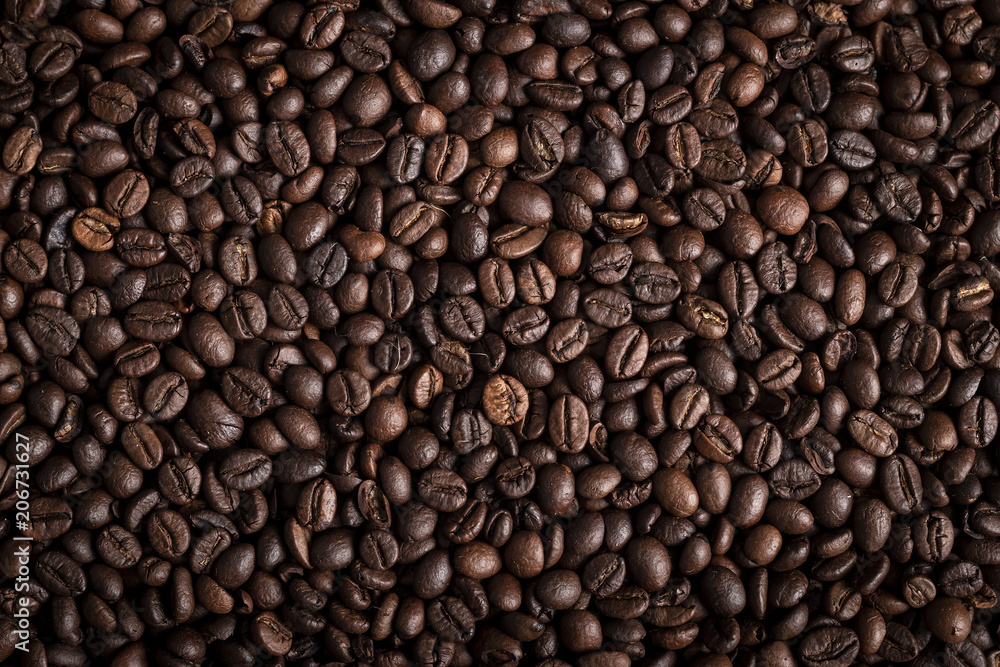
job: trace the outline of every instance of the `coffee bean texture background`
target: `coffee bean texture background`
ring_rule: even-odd
[[[831,667],[902,664],[914,667],[1000,666],[1000,300],[1000,3],[992,0],[9,0],[0,7],[0,664],[27,667]]]

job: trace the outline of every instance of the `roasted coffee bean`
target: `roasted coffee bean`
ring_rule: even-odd
[[[431,507],[440,511],[454,511],[464,504],[467,496],[467,488],[465,482],[456,473],[440,468],[431,468],[421,476],[417,486],[420,497]]]
[[[104,199],[107,207],[117,218],[128,218],[141,212],[145,206],[150,196],[150,189],[148,181],[141,172],[134,170],[126,170],[117,175],[109,182],[104,191]]]
[[[282,174],[289,177],[296,176],[304,171],[310,162],[310,151],[309,144],[303,131],[299,126],[289,121],[275,121],[267,125],[264,132],[265,144],[268,153]]]
[[[163,447],[159,438],[149,425],[139,422],[126,424],[122,431],[121,440],[126,452],[135,464],[144,470],[152,470],[158,467],[163,457]]]
[[[46,274],[48,270],[48,259],[43,247],[29,238],[21,238],[9,243],[3,253],[3,264],[8,274],[15,280],[25,283],[32,283],[41,280]]]
[[[40,306],[30,310],[25,317],[25,326],[33,341],[45,352],[51,355],[66,356],[71,353],[81,334],[77,321],[66,311],[48,306]]]
[[[492,423],[501,426],[509,426],[524,418],[528,410],[528,392],[519,381],[508,375],[498,374],[490,378],[483,390],[483,410]]]
[[[741,453],[743,446],[742,439],[736,426],[729,418],[721,415],[707,415],[695,432],[693,438],[694,444],[700,453],[708,459],[722,463],[727,463]]]
[[[223,372],[221,378],[221,392],[228,405],[241,415],[247,417],[257,417],[265,413],[270,406],[272,391],[271,383],[265,377],[249,368],[241,367],[230,367]]]
[[[894,428],[873,412],[866,410],[860,410],[851,415],[847,425],[849,433],[856,443],[866,451],[875,456],[884,457],[890,456],[895,450],[898,445],[898,436]]]
[[[246,491],[257,488],[265,482],[271,473],[272,466],[271,461],[263,452],[248,449],[236,451],[220,461],[217,471],[220,481],[228,487],[240,491]]]
[[[729,326],[728,315],[719,303],[696,295],[683,295],[679,301],[677,307],[677,313],[681,323],[699,335],[709,339],[718,339],[723,337],[728,331]]]
[[[838,626],[833,626],[814,630],[805,635],[797,648],[796,653],[803,662],[808,665],[847,665],[852,663],[859,653],[860,647],[858,636],[856,632],[850,628]]]
[[[156,377],[146,386],[143,397],[143,407],[154,419],[166,421],[175,418],[186,405],[189,394],[189,388],[184,376],[176,372],[167,372]]]
[[[174,192],[184,198],[193,198],[205,192],[212,184],[215,178],[215,173],[213,165],[207,158],[200,156],[193,156],[182,160],[174,165],[169,174],[169,183]]]
[[[916,464],[908,456],[897,454],[889,457],[883,464],[880,476],[887,503],[897,512],[909,514],[919,501],[923,494],[923,487]]]
[[[88,106],[94,115],[112,124],[122,124],[127,122],[135,116],[138,104],[134,93],[124,84],[112,81],[103,81],[91,89],[88,98]]]
[[[120,526],[112,524],[99,532],[95,540],[95,548],[102,559],[109,565],[116,568],[125,568],[133,566],[138,562],[141,555],[141,545],[134,535],[130,533]]]

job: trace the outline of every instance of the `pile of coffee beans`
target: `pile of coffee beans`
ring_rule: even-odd
[[[334,667],[338,666],[827,667],[905,663],[921,667],[992,667],[1000,664],[1000,474],[996,452],[1000,395],[1000,266],[1000,2],[981,0],[7,0],[0,15],[0,661],[34,667]],[[29,614],[30,638],[21,642],[16,614]]]

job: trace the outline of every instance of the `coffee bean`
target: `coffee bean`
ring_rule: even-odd
[[[653,479],[653,493],[657,500],[667,511],[676,516],[685,517],[689,516],[696,511],[698,502],[698,495],[693,483],[682,473],[674,469],[665,469],[657,472]]]
[[[78,324],[69,313],[63,310],[47,306],[40,306],[30,310],[25,319],[26,328],[32,339],[45,352],[52,355],[68,356],[80,337],[80,329]]]
[[[304,133],[298,126],[289,121],[276,121],[266,125],[264,133],[266,149],[277,167],[286,176],[296,176],[304,171],[310,161],[310,151],[308,142]]]
[[[573,394],[567,394],[557,399],[550,408],[548,419],[548,428],[550,432],[550,437],[557,450],[576,453],[582,450],[587,444],[588,436],[590,432],[586,404],[577,396]]]
[[[255,641],[269,654],[279,656],[284,656],[291,650],[293,642],[292,632],[280,621],[276,615],[270,612],[265,612],[255,617],[251,624],[251,634]]]
[[[143,397],[143,406],[150,415],[159,420],[168,420],[177,416],[186,405],[189,394],[189,390],[186,380],[180,373],[168,372],[158,376],[147,385]]]
[[[35,129],[30,127],[21,127],[14,131],[4,144],[2,151],[2,159],[4,167],[14,175],[26,175],[35,167],[38,158],[42,151],[41,138]]]
[[[679,301],[677,311],[680,322],[699,335],[709,339],[717,339],[722,337],[727,333],[729,326],[728,315],[719,303],[696,295],[683,295]]]
[[[858,635],[851,629],[844,627],[833,626],[812,631],[805,635],[797,649],[798,656],[806,664],[827,664],[846,665],[851,663],[857,655],[860,649]]]
[[[757,202],[757,211],[765,225],[784,235],[794,235],[802,228],[806,221],[809,209],[807,200],[796,191],[784,186],[774,186],[764,190]]]
[[[139,422],[126,425],[122,432],[121,439],[126,452],[135,464],[144,470],[152,470],[157,468],[163,459],[163,449],[161,441],[151,427],[146,424]]]
[[[221,378],[221,392],[228,405],[241,415],[247,417],[256,417],[264,414],[270,405],[272,393],[272,387],[266,378],[252,369],[241,367],[231,367],[224,371]]]
[[[215,178],[214,166],[206,157],[194,156],[180,161],[171,169],[169,177],[170,185],[174,192],[184,198],[192,198],[206,191],[211,185]]]
[[[615,379],[626,379],[637,375],[646,359],[648,352],[648,335],[637,325],[629,325],[618,330],[608,343],[607,355],[605,359],[605,369],[610,376]]]
[[[490,378],[483,390],[483,410],[492,423],[502,426],[508,426],[515,423],[524,417],[528,410],[528,394],[523,385],[511,376],[499,374]]]
[[[633,288],[636,298],[645,303],[658,305],[672,302],[680,295],[681,289],[680,279],[675,271],[666,265],[649,262],[644,262],[633,266],[629,274],[629,281]]]
[[[867,410],[859,410],[852,415],[848,422],[848,429],[857,444],[870,453],[876,456],[885,457],[891,455],[898,445],[898,435],[891,426],[875,414]]]
[[[955,117],[948,131],[948,136],[960,150],[968,150],[982,145],[995,133],[1000,124],[1000,110],[995,103],[985,100],[970,104],[963,108]]]
[[[112,81],[103,81],[91,89],[88,99],[88,105],[92,113],[103,120],[113,124],[124,124],[135,116],[138,105],[135,94],[124,84]]]
[[[887,503],[895,510],[908,513],[919,501],[923,493],[923,486],[916,466],[910,458],[903,455],[893,455],[884,462],[880,476],[883,481]]]
[[[721,415],[707,415],[693,436],[695,446],[702,455],[711,460],[721,463],[727,463],[732,460],[742,451],[743,445],[742,439],[736,426],[729,418]]]
[[[418,484],[418,492],[421,498],[431,507],[440,511],[454,511],[464,504],[467,496],[467,488],[465,482],[454,472],[439,468],[431,468],[420,477]]]
[[[971,630],[971,624],[969,612],[956,598],[942,597],[933,601],[926,609],[929,615],[929,626],[934,635],[943,641],[952,644],[962,643],[967,638]]]
[[[126,568],[136,564],[141,554],[141,547],[136,537],[119,525],[110,525],[102,530],[96,537],[95,546],[99,556],[109,565],[116,568]]]
[[[191,539],[191,531],[185,518],[178,513],[171,510],[155,510],[147,520],[146,529],[150,541],[153,547],[161,557],[175,559],[184,555],[190,547]]]
[[[271,461],[263,452],[252,450],[241,450],[229,455],[220,462],[218,469],[219,480],[230,488],[240,491],[246,491],[257,488],[264,483],[270,474],[272,467]]]
[[[601,326],[617,328],[629,322],[632,315],[632,303],[625,294],[609,289],[600,288],[594,291],[585,299],[583,305],[585,313],[595,323]]]

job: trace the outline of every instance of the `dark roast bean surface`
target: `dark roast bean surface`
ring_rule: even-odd
[[[1000,2],[972,0],[7,0],[0,19],[0,665],[33,667],[341,667],[570,667],[840,667],[902,663],[919,667],[1000,666],[1000,415],[1000,267]]]

